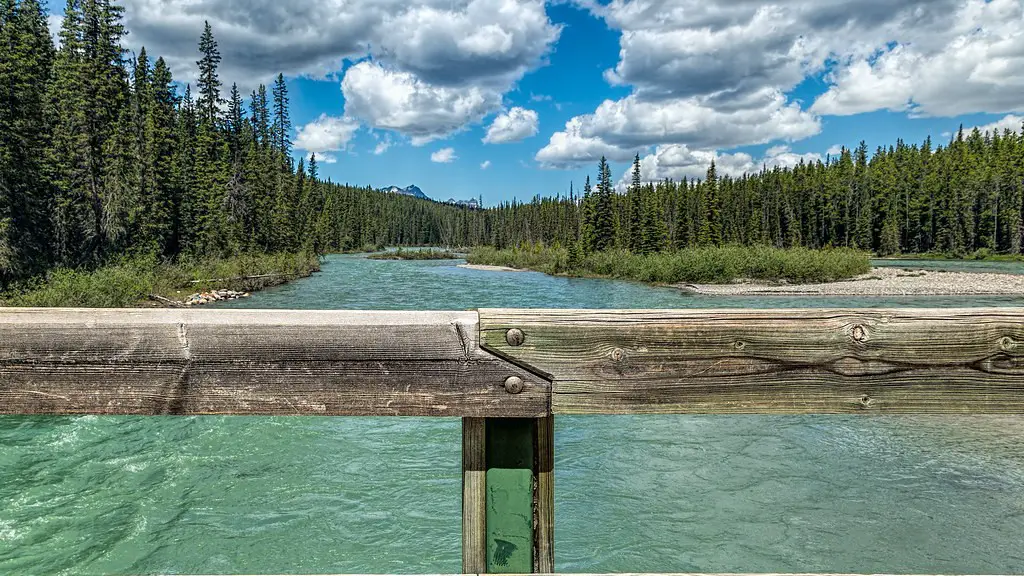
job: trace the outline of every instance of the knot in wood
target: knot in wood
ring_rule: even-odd
[[[620,362],[624,359],[625,353],[621,348],[616,348],[612,351],[611,356],[612,360],[616,362]]]
[[[1000,339],[1000,348],[1004,351],[1010,351],[1014,349],[1016,344],[1012,337],[1007,336]]]
[[[738,342],[735,342],[734,346],[736,350],[740,351],[744,350],[746,345],[745,342],[741,341],[736,341]]]
[[[515,395],[519,394],[524,391],[525,383],[519,376],[511,376],[505,380],[504,387],[507,393]]]
[[[857,325],[853,327],[851,335],[854,341],[861,343],[865,342],[868,338],[868,334],[866,328],[861,325]]]
[[[506,341],[510,346],[517,347],[522,345],[525,341],[525,335],[522,330],[515,328],[509,329],[506,333]]]
[[[859,399],[859,402],[862,408],[870,408],[875,404],[875,400],[866,394]]]

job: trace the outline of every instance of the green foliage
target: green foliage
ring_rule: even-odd
[[[811,250],[802,248],[780,249],[759,246],[747,247],[731,245],[720,247],[707,247],[644,255],[617,250],[588,254],[578,265],[570,266],[571,255],[569,250],[533,244],[514,249],[500,250],[488,247],[474,249],[468,257],[469,263],[535,270],[551,274],[566,272],[575,276],[592,276],[670,284],[681,283],[729,283],[743,278],[772,282],[809,283],[828,282],[851,278],[867,273],[870,269],[869,254],[851,249]]]
[[[606,159],[602,157],[599,166],[599,176],[595,204],[594,225],[593,223],[594,235],[592,249],[597,252],[612,248],[615,243],[615,216],[614,189],[611,179],[611,171]]]
[[[319,258],[309,253],[289,254],[288,253],[247,255],[229,259],[190,260],[172,264],[159,262],[155,255],[123,259],[119,262],[90,271],[59,268],[51,271],[45,276],[10,290],[0,301],[5,306],[38,307],[120,308],[136,306],[154,294],[179,300],[192,293],[213,288],[226,288],[243,291],[252,291],[296,277],[306,276],[319,269]],[[269,278],[248,278],[248,276],[275,275]]]
[[[1001,133],[960,132],[945,146],[909,145],[900,140],[869,155],[866,143],[823,161],[802,162],[791,168],[772,167],[740,176],[718,173],[714,163],[702,179],[645,183],[638,154],[627,193],[617,194],[607,159],[599,163],[595,189],[588,178],[583,194],[507,202],[482,211],[323,180],[314,159],[293,159],[287,83],[280,74],[270,90],[260,85],[246,104],[235,86],[222,109],[219,48],[210,25],[198,31],[198,101],[188,85],[180,96],[165,60],[152,63],[144,48],[130,63],[123,48],[122,9],[110,0],[67,0],[57,50],[47,28],[47,15],[39,0],[0,0],[0,288],[55,268],[86,270],[123,258],[153,253],[171,262],[233,258],[245,254],[311,251],[318,253],[354,251],[370,245],[492,246],[502,248],[530,243],[564,246],[565,259],[552,261],[553,270],[585,269],[597,253],[625,248],[646,258],[667,250],[730,245],[820,249],[843,246],[882,253],[937,252],[963,257],[984,249],[993,254],[1021,255],[1024,236],[1024,134],[1008,130]]]
[[[452,260],[462,258],[462,254],[447,250],[421,249],[405,250],[401,248],[397,250],[371,254],[368,258],[374,260],[390,261],[407,260],[417,261],[420,260]]]

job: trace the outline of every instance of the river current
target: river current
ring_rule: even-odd
[[[768,417],[608,416],[556,418],[556,568],[561,571],[956,573],[1024,573],[1024,419],[997,417]],[[460,571],[460,422],[456,419],[396,418],[272,418],[0,417],[0,574],[454,573]],[[558,278],[532,273],[483,272],[456,267],[459,262],[378,262],[358,256],[331,256],[319,275],[221,306],[302,309],[468,309],[484,307],[641,308],[1024,306],[1022,298],[920,298],[705,297],[630,282]]]

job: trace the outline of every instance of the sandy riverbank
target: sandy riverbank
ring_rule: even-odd
[[[701,284],[677,284],[678,288],[699,294],[720,296],[741,295],[801,295],[824,296],[934,296],[971,295],[1024,295],[1024,275],[913,270],[894,268],[875,268],[868,274],[849,280],[818,284],[769,284],[753,282],[742,282],[721,285]]]
[[[457,267],[474,270],[496,272],[526,272],[529,270],[524,270],[501,266],[482,265],[470,264],[462,264]]]

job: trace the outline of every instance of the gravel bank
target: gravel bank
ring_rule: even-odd
[[[519,269],[501,266],[466,264],[462,264],[457,267],[462,268],[482,271],[501,272],[524,272],[529,271]]]
[[[765,294],[786,295],[839,296],[940,296],[965,295],[1024,295],[1024,276],[1007,274],[933,271],[892,268],[874,268],[870,273],[850,280],[818,284],[765,284],[752,281],[721,285],[697,284],[676,284],[679,289],[699,294],[727,296],[732,295],[760,295]]]

